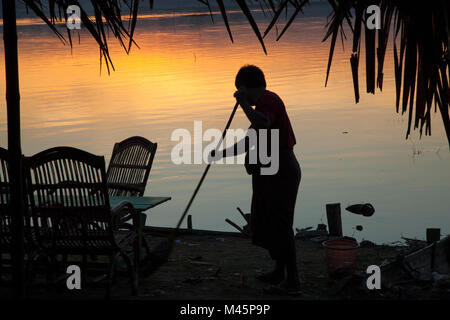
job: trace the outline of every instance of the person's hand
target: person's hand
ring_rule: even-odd
[[[245,87],[240,87],[234,94],[234,96],[239,104],[240,105],[247,105],[249,104],[248,99],[248,95],[247,91]]]
[[[222,152],[216,151],[217,150],[212,150],[208,156],[208,163],[213,163],[211,162],[219,161],[222,157]]]

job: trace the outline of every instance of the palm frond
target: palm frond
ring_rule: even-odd
[[[224,22],[230,38],[233,43],[233,38],[231,30],[229,24],[226,11],[224,4],[222,0],[216,0],[221,12]]]
[[[23,0],[27,7],[46,23],[49,27],[63,43],[72,46],[72,30],[66,28],[67,32],[67,38],[57,29],[57,24],[62,22],[67,23],[69,17],[66,12],[69,5],[76,5],[80,8],[81,14],[80,19],[84,27],[98,43],[100,52],[101,62],[104,61],[109,74],[111,68],[114,69],[108,46],[108,39],[106,30],[111,31],[114,36],[128,54],[131,49],[132,45],[138,45],[133,41],[134,32],[138,15],[139,0],[112,0],[108,1],[100,0],[90,0],[90,8],[83,6],[76,0],[49,0],[45,1],[39,0]],[[130,21],[127,27],[124,25],[122,16],[128,15]],[[93,19],[86,13],[91,10],[94,14]],[[152,8],[154,2],[151,0],[150,5]],[[129,11],[125,13],[125,8]]]
[[[450,91],[449,87],[450,51],[450,6],[446,0],[431,1],[426,3],[413,2],[401,0],[328,0],[332,10],[327,26],[327,31],[323,41],[331,38],[326,75],[325,86],[328,82],[336,41],[339,34],[344,37],[344,22],[346,21],[353,33],[353,44],[350,59],[353,80],[355,100],[357,104],[360,98],[359,87],[359,61],[361,46],[362,31],[364,32],[366,81],[366,92],[375,94],[376,88],[382,91],[384,75],[383,70],[389,37],[392,32],[393,43],[394,69],[396,96],[395,103],[397,112],[401,112],[408,114],[408,123],[406,137],[410,135],[412,128],[419,129],[421,136],[425,128],[425,134],[431,134],[431,113],[434,100],[435,111],[439,108],[443,121],[448,141],[450,146],[450,126],[449,109]],[[295,6],[299,2],[290,0],[280,0],[274,16],[264,33],[264,37],[271,31],[276,24],[282,11],[287,11],[288,6],[294,7],[294,19],[298,12]],[[371,5],[378,5],[380,9],[381,28],[377,30],[368,29],[366,24],[368,17],[367,8]],[[277,39],[283,35],[292,23],[292,17]]]

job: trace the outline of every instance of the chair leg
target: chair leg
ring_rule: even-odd
[[[6,267],[5,264],[7,260],[3,257],[3,253],[0,252],[0,283],[1,283],[8,280],[5,279],[7,278],[3,278],[4,276],[7,277]],[[9,254],[10,264],[12,259],[11,254],[10,252]]]
[[[34,260],[36,256],[37,255],[29,254],[28,253],[28,257],[25,268],[25,280],[26,286],[25,295],[27,300],[30,299],[33,279],[34,279],[32,270],[34,269]]]
[[[137,240],[136,238],[136,241],[134,241],[133,249],[134,259],[134,267],[136,280],[135,280],[137,288],[138,286],[139,280],[139,276],[140,268],[139,267],[141,262],[140,259],[141,256],[140,253],[142,243],[139,240],[139,235]]]
[[[147,237],[144,237],[142,238],[144,247],[146,252],[147,257],[149,257],[151,252],[150,251],[150,247],[148,243]]]
[[[49,291],[53,291],[53,289],[56,289],[56,281],[58,270],[58,265],[56,255],[52,253],[51,253],[46,256],[46,278],[47,290]]]
[[[0,284],[3,280],[3,254],[4,253],[0,252]]]
[[[117,259],[120,255],[120,252],[119,252],[112,256],[110,256],[110,260],[108,273],[107,284],[106,290],[105,299],[109,300],[111,297],[111,289],[112,281],[114,276],[115,266]]]
[[[136,269],[133,269],[132,263],[130,258],[125,252],[121,252],[121,255],[125,262],[127,266],[128,273],[130,278],[131,286],[131,291],[133,296],[136,296],[138,293],[138,286],[136,273]]]
[[[113,285],[117,284],[117,278],[118,268],[116,263],[114,266],[114,269],[112,273],[111,284]],[[116,258],[118,257],[114,258],[116,256],[112,255],[108,257],[110,262],[114,260],[112,259],[118,259]]]
[[[45,254],[37,252],[38,251],[31,251],[33,252],[27,254],[28,257],[26,265],[26,272],[25,276],[26,286],[26,298],[29,299],[31,298],[32,290],[35,278],[36,278],[36,267],[39,263],[39,260],[43,259],[42,258],[42,257],[47,258]]]
[[[82,288],[86,288],[88,284],[87,267],[87,255],[85,254],[83,254],[82,259],[82,266],[81,271],[82,277]]]

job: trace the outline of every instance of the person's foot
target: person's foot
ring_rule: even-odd
[[[276,285],[272,285],[265,288],[264,287],[264,292],[271,294],[286,295],[290,295],[297,296],[302,294],[301,289],[300,283],[299,281],[291,282],[286,281],[288,280],[284,280],[282,281]]]
[[[277,284],[284,280],[284,272],[282,272],[274,270],[270,272],[262,274],[256,276],[256,279],[269,284]]]

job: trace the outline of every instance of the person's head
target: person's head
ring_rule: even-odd
[[[251,105],[254,105],[257,101],[261,94],[266,88],[266,82],[264,74],[261,69],[253,65],[244,65],[237,73],[235,81],[235,85],[237,89],[245,88],[247,92],[249,101]]]

